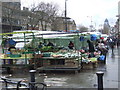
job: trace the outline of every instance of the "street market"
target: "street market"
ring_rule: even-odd
[[[42,34],[39,32],[38,34],[38,31],[30,32],[26,31],[28,32],[21,32],[5,33],[1,34],[3,37],[4,46],[2,42],[2,49],[3,53],[1,54],[0,55],[0,59],[4,60],[3,61],[3,63],[2,67],[5,67],[10,68],[11,73],[12,72],[16,70],[13,70],[19,66],[24,66],[28,67],[25,69],[36,69],[41,72],[42,71],[79,71],[82,69],[92,69],[97,67],[98,63],[99,62],[103,62],[105,57],[103,54],[102,56],[100,57],[104,59],[99,60],[101,52],[97,50],[96,47],[94,47],[96,50],[93,53],[89,51],[87,40],[89,40],[94,44],[97,42],[95,41],[101,37],[94,34],[81,34],[77,33],[69,34],[59,34],[57,33],[55,37],[51,32],[51,34],[46,32],[47,33]],[[71,40],[74,44],[74,48],[70,49],[69,49],[68,45]],[[10,37],[12,41],[11,42],[15,42],[15,44],[13,43],[13,45],[7,44],[9,41],[9,39]],[[54,45],[55,46],[50,46],[46,45],[48,42],[52,42]],[[21,36],[15,37],[15,34],[20,34],[18,33],[23,33],[23,36]],[[20,43],[23,42],[23,47],[18,47],[19,46],[18,44]],[[7,51],[12,45],[13,48],[14,45],[15,49],[12,49]],[[40,41],[43,45],[41,48],[39,45]],[[6,43],[5,40],[5,38],[8,38],[8,41],[6,40],[7,41]],[[8,34],[13,34],[13,36],[9,36],[10,35]],[[19,40],[23,39],[22,40],[22,41]],[[50,37],[52,38],[47,38]],[[13,41],[16,40],[18,41]],[[17,47],[15,47],[16,46],[17,44]],[[9,35],[7,36],[5,35]],[[61,35],[63,36],[60,36]],[[13,67],[15,68],[12,68]]]
[[[119,79],[120,39],[120,0],[87,0],[74,0],[76,1],[70,0],[10,0],[0,0],[0,54],[0,66],[1,64],[0,73],[1,73],[0,80],[0,89],[3,90],[54,90],[101,90],[118,90],[120,87]]]

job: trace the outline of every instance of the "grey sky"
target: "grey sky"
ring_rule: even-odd
[[[70,17],[75,20],[76,24],[83,24],[81,25],[89,26],[91,23],[91,18],[92,20],[92,24],[95,25],[97,26],[95,27],[99,27],[99,25],[104,23],[104,20],[107,18],[108,19],[110,24],[113,25],[114,25],[117,18],[116,16],[118,13],[118,4],[119,0],[67,0],[67,16]],[[30,6],[33,2],[37,4],[38,3],[42,1],[47,2],[53,2],[58,4],[59,5],[61,10],[63,11],[64,9],[65,4],[65,0],[21,0],[23,6],[25,6],[30,7]]]

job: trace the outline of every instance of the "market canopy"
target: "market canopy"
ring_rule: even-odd
[[[0,35],[4,35],[15,34],[26,33],[34,33],[29,31],[24,31],[22,32],[16,32],[4,33],[0,33]]]

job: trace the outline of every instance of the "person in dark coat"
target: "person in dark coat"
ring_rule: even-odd
[[[74,47],[74,43],[71,41],[70,40],[68,47],[70,48],[68,49],[73,49]]]
[[[87,40],[87,41],[89,48],[89,52],[94,52],[95,50],[93,43],[89,40]]]
[[[38,48],[42,48],[43,46],[42,42],[40,42],[38,46]]]
[[[50,42],[46,45],[49,46],[54,46],[54,44],[53,43],[49,41]]]
[[[112,50],[112,53],[113,55],[114,51],[115,44],[116,43],[112,42],[111,41],[110,46]]]
[[[94,55],[95,49],[93,43],[89,40],[87,40],[88,45],[89,47],[90,57],[94,57]]]

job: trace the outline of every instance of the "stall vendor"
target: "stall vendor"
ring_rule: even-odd
[[[54,46],[54,44],[53,43],[49,41],[50,42],[46,45],[49,46]]]
[[[12,47],[9,47],[8,52],[9,50],[11,54],[17,49],[13,46],[10,46]]]
[[[15,41],[14,41],[11,37],[8,41],[9,46],[15,46],[17,42]]]
[[[90,57],[94,57],[94,55],[95,49],[93,43],[89,40],[87,40],[88,45],[89,47]]]
[[[68,47],[70,48],[68,49],[73,49],[74,45],[75,44],[71,41],[70,40]]]
[[[42,42],[40,42],[38,46],[38,48],[42,48],[43,46]]]
[[[3,47],[7,47],[7,45],[8,39],[3,39],[1,45]]]

